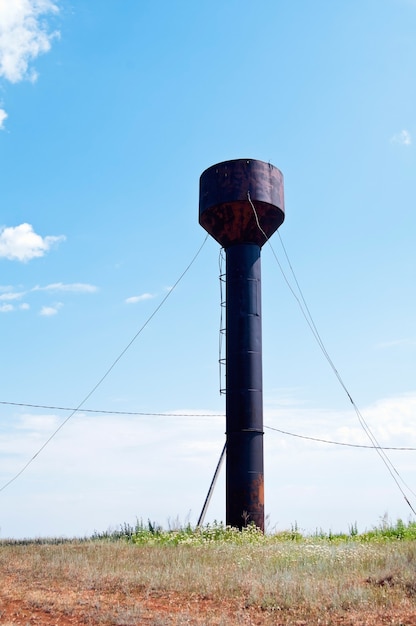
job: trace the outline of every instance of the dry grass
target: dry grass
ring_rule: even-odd
[[[0,549],[0,624],[29,624],[95,624],[119,626],[146,624],[157,626],[178,626],[185,624],[216,626],[239,624],[277,625],[282,624],[387,624],[398,626],[416,625],[416,546],[414,541],[375,542],[363,543],[355,541],[332,542],[314,539],[299,542],[285,541],[243,545],[223,544],[164,546],[135,545],[131,543],[103,541],[73,542],[60,545],[2,545]]]

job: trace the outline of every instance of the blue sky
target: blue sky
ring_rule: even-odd
[[[80,411],[72,417],[20,477],[0,492],[0,537],[83,535],[143,517],[167,525],[169,519],[197,520],[224,441],[224,397],[219,394],[218,357],[220,306],[218,244],[211,238],[174,291],[170,291],[205,239],[198,221],[199,174],[214,163],[233,158],[250,158],[273,162],[285,176],[286,220],[279,232],[325,346],[359,408],[382,445],[416,447],[415,198],[416,2],[409,0],[353,0],[349,2],[261,0],[159,1],[0,0],[0,262],[1,402],[75,408],[86,397],[169,292],[168,299],[82,409],[187,414],[193,417],[109,415]],[[296,522],[301,529],[345,530],[356,521],[360,530],[376,525],[384,514],[408,519],[410,510],[374,450],[342,447],[299,439],[271,430],[275,428],[301,435],[363,445],[368,443],[349,401],[323,357],[284,280],[269,246],[262,253],[265,458],[266,510],[271,528],[284,529]],[[19,472],[70,413],[0,403],[0,488]],[[393,450],[388,454],[406,483],[416,492],[416,453]],[[225,519],[224,477],[222,473],[206,521]],[[289,277],[290,273],[277,234],[270,242]]]

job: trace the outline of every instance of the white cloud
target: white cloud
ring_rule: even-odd
[[[51,0],[0,0],[0,76],[13,83],[27,79],[32,81],[36,81],[37,75],[34,69],[30,67],[30,63],[40,55],[49,51],[51,47],[51,41],[60,34],[50,31],[43,17],[58,12],[58,6]]]
[[[95,529],[102,530],[125,521],[133,523],[137,517],[149,518],[165,525],[171,515],[184,520],[191,511],[191,524],[197,520],[224,442],[224,418],[163,418],[82,414],[80,410],[28,468],[20,480],[18,493],[5,489],[1,531],[3,537],[54,536],[84,536]],[[389,517],[407,519],[408,507],[375,451],[324,444],[288,436],[267,429],[265,435],[265,468],[266,510],[277,529],[289,528],[296,522],[301,530],[313,532],[318,528],[347,532],[350,523],[357,522],[360,531],[370,528],[388,508]],[[328,410],[297,402],[289,403],[290,390],[283,390],[283,404],[279,391],[271,409],[265,406],[265,424],[300,434],[366,445],[370,443],[358,424],[353,410]],[[29,460],[67,415],[56,416],[20,414],[11,419],[11,408],[6,409],[3,420],[7,426],[0,435],[0,466],[1,474],[10,478]],[[416,408],[416,391],[402,396],[384,399],[363,408],[362,412],[382,445],[416,446],[414,419]],[[415,485],[416,463],[414,452],[388,453],[403,478],[411,485]],[[223,467],[210,504],[206,521],[224,520],[225,471]],[[173,470],[177,479],[173,482],[168,480]],[[183,413],[200,411],[184,408]],[[200,409],[205,415],[211,411]]]
[[[10,285],[4,286],[0,285],[0,312],[5,312],[21,310],[28,310],[31,308],[29,302],[21,302],[17,305],[17,301],[25,300],[30,298],[31,294],[38,292],[48,292],[71,293],[85,294],[97,292],[99,287],[85,283],[60,283],[52,283],[43,287],[38,285],[34,287],[23,290],[20,284],[20,290]],[[45,306],[40,310],[40,315],[45,316],[55,315],[63,305],[61,302],[52,306]]]
[[[29,413],[24,413],[20,418],[20,420],[16,426],[16,430],[21,430],[32,431],[32,435],[33,439],[38,439],[46,434],[50,434],[51,431],[55,430],[60,420],[55,415],[33,415]]]
[[[154,298],[155,296],[149,293],[145,293],[140,295],[130,297],[125,300],[126,303],[131,304],[148,300]]]
[[[275,432],[273,445],[288,451],[297,449],[300,443],[305,450],[314,450],[318,447],[324,449],[337,451],[348,450],[347,448],[321,443],[308,439],[308,437],[352,445],[371,446],[370,440],[361,425],[356,414],[353,409],[332,411],[319,409],[317,410],[294,405],[289,405],[265,410],[265,429],[286,431],[281,433]],[[416,447],[416,431],[413,424],[416,407],[416,391],[389,398],[383,398],[367,406],[360,409],[361,414],[378,442],[381,446]],[[357,455],[363,454],[364,449],[357,449]],[[294,434],[300,437],[292,437],[284,432]]]
[[[27,292],[7,292],[0,294],[0,301],[7,301],[16,300],[22,298],[25,294]]]
[[[376,345],[376,348],[381,349],[386,349],[400,347],[412,347],[416,346],[416,340],[407,338],[408,339],[401,339],[382,342]]]
[[[0,258],[6,258],[10,260],[17,260],[22,262],[26,262],[34,258],[43,256],[50,249],[52,245],[61,241],[65,240],[65,236],[50,236],[42,237],[34,232],[33,227],[27,222],[15,227],[6,227],[0,228]]]
[[[387,445],[389,443],[393,445],[400,442],[401,445],[414,446],[416,443],[416,432],[414,426],[414,418],[416,407],[416,393],[409,393],[399,396],[382,399],[365,409],[365,419],[370,423],[373,430],[381,441]]]
[[[8,116],[8,115],[4,109],[0,108],[0,130],[4,130],[4,123]]]
[[[93,293],[98,291],[98,287],[89,284],[83,283],[69,283],[67,284],[59,282],[61,283],[54,283],[47,285],[43,287],[37,286],[32,289],[32,291],[55,291],[62,292],[85,293]]]
[[[63,304],[61,303],[57,303],[52,306],[43,306],[41,309],[39,315],[48,317],[53,316],[57,314],[60,308],[62,308]]]
[[[392,142],[395,143],[408,146],[412,144],[412,139],[410,133],[406,130],[401,130],[400,132],[395,134],[391,139]]]

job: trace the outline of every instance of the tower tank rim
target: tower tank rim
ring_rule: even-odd
[[[201,173],[200,178],[201,180],[205,173],[213,169],[218,168],[225,165],[240,162],[246,162],[246,164],[253,163],[260,163],[274,170],[277,170],[282,178],[282,182],[284,177],[282,171],[278,167],[274,165],[269,161],[265,161],[261,159],[249,158],[235,158],[233,159],[227,159],[223,161],[218,162],[208,167]]]

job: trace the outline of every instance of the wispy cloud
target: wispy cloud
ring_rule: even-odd
[[[28,293],[25,291],[13,291],[13,287],[4,287],[0,286],[0,312],[10,312],[16,310],[16,306],[10,303],[22,299]],[[17,307],[21,310],[25,310],[30,308],[29,304],[25,303],[20,303]]]
[[[410,134],[410,132],[404,129],[399,132],[393,135],[390,142],[408,146],[412,144],[412,139]]]
[[[21,299],[26,293],[27,292],[14,292],[10,291],[10,292],[1,293],[0,296],[0,301],[9,301]]]
[[[7,119],[8,115],[4,109],[0,108],[0,130],[4,130],[5,126],[4,125],[5,120]]]
[[[23,80],[29,80],[33,82],[37,79],[37,73],[30,64],[39,56],[50,50],[52,40],[60,34],[56,31],[50,31],[44,17],[59,12],[56,3],[51,0],[0,0],[0,76],[12,83],[17,83]]]
[[[49,434],[51,430],[55,429],[59,422],[59,419],[53,415],[32,415],[28,413],[24,413],[16,426],[16,430],[27,431],[33,431],[32,434],[37,438],[45,434]]]
[[[381,342],[376,345],[376,348],[381,349],[387,349],[401,347],[412,347],[416,346],[416,339],[403,338],[405,339],[400,339]]]
[[[275,426],[283,430],[300,435],[353,444],[371,445],[366,433],[357,419],[353,410],[333,410],[314,409],[298,406],[295,401],[292,407],[290,405],[270,408],[266,405],[265,412],[265,421],[266,427]],[[382,398],[369,405],[360,407],[360,411],[376,438],[384,445],[399,445],[416,446],[416,431],[413,426],[413,418],[416,408],[416,392],[410,392],[398,396]],[[283,439],[287,441],[288,445],[296,445],[296,438],[287,437],[283,434]],[[303,445],[316,446],[316,441],[307,442]]]
[[[34,232],[32,225],[24,223],[14,227],[4,227],[0,228],[0,258],[5,258],[11,260],[16,260],[22,262],[26,262],[34,258],[41,257],[50,250],[53,245],[65,240],[65,236],[49,236],[43,237]]]
[[[39,315],[44,316],[48,317],[56,315],[63,305],[62,303],[57,303],[52,306],[43,306],[41,309]]]
[[[101,415],[97,429],[97,417],[80,412],[73,417],[70,426],[51,442],[47,454],[40,454],[26,476],[35,471],[42,493],[35,488],[26,499],[17,499],[15,506],[5,507],[2,516],[2,536],[34,536],[38,527],[42,536],[54,534],[85,536],[86,531],[118,524],[120,519],[134,520],[137,515],[137,501],[146,503],[146,516],[164,524],[172,513],[184,519],[191,511],[195,523],[224,442],[224,419],[220,417],[202,418],[168,418],[142,417],[139,421],[128,416]],[[318,527],[347,532],[347,524],[355,520],[361,530],[369,528],[388,507],[391,519],[405,519],[408,513],[407,507],[375,451],[330,445],[288,436],[268,429],[264,438],[266,470],[267,508],[272,524],[281,529],[290,528],[295,520],[299,520],[302,530],[313,533]],[[271,409],[265,406],[265,424],[296,433],[330,440],[368,445],[369,441],[359,424],[353,410],[336,410],[299,404],[296,398],[292,407],[287,404],[290,392],[284,389],[285,401],[279,409],[275,408],[280,400],[279,389]],[[7,428],[0,439],[0,468],[5,476],[11,475],[34,455],[34,441],[38,449],[65,417],[17,413],[13,421],[7,409]],[[392,398],[386,398],[361,409],[381,444],[389,446],[416,446],[414,419],[416,408],[416,392]],[[224,519],[225,469],[221,473],[209,507],[207,521]],[[415,484],[416,460],[413,452],[398,452],[391,457],[400,473],[410,485]],[[23,514],[39,497],[43,498],[43,507],[32,506],[36,517]],[[109,489],[114,496],[110,512],[105,495]],[[53,467],[56,489],[47,482]],[[176,482],[168,481],[170,468],[175,468]],[[66,481],[66,469],[71,466],[71,481]],[[186,499],[180,496],[185,487]],[[211,412],[201,408],[204,414]]]
[[[95,293],[99,290],[97,286],[82,282],[72,283],[57,282],[42,286],[38,285],[24,289],[20,284],[18,288],[8,285],[0,286],[0,312],[6,313],[7,312],[22,310],[22,311],[29,310],[31,307],[28,301],[37,294],[48,294],[52,293],[69,294],[90,294]],[[60,302],[51,306],[47,305],[42,306],[39,314],[43,316],[54,316],[64,304]],[[18,302],[24,300],[24,302]]]
[[[125,302],[129,304],[132,304],[144,301],[151,299],[155,297],[155,295],[148,293],[144,293],[142,294],[137,296],[133,296],[126,299]]]
[[[90,284],[84,283],[70,283],[66,284],[61,282],[49,284],[43,287],[39,286],[33,287],[32,291],[64,292],[81,293],[93,293],[98,291],[98,287]]]
[[[14,310],[14,306],[10,304],[1,304],[0,307],[0,312],[3,313],[9,312]]]

